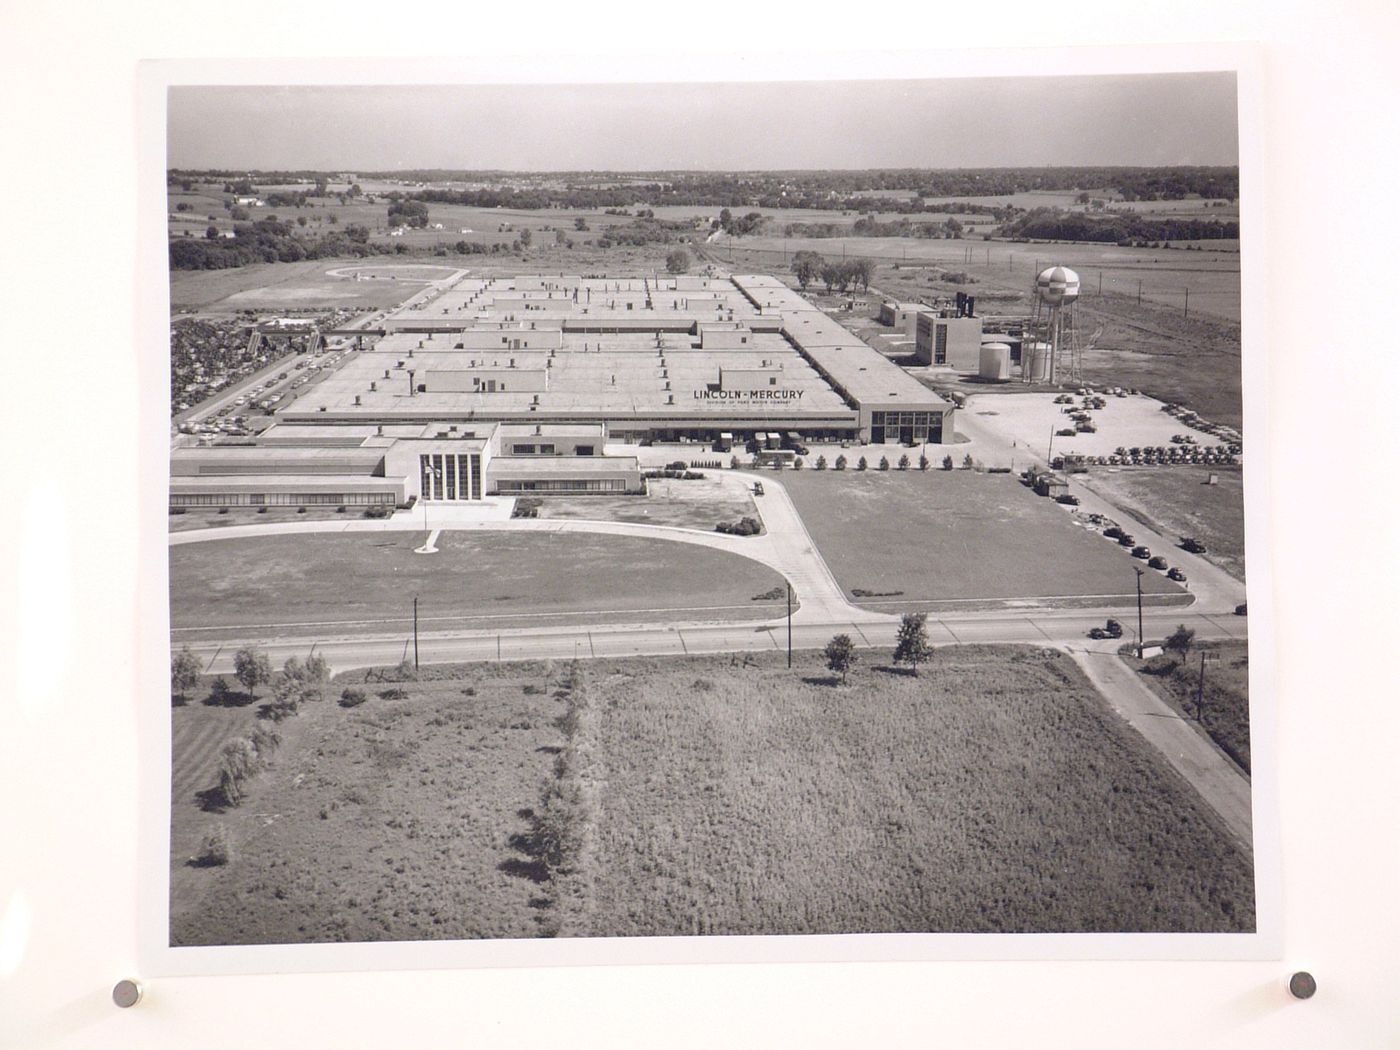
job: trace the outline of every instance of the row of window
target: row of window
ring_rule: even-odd
[[[396,502],[395,494],[388,492],[309,493],[273,493],[221,493],[171,494],[169,500],[170,507],[267,506],[339,505],[365,506],[392,505]]]
[[[627,489],[626,479],[541,479],[539,480],[501,480],[497,486],[497,491],[502,494],[512,494],[528,492],[577,493],[625,493]]]

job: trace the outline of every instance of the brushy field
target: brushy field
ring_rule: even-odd
[[[1243,476],[1240,468],[1178,466],[1169,468],[1125,468],[1115,471],[1096,470],[1080,477],[1083,482],[1134,518],[1172,537],[1195,536],[1207,546],[1205,557],[1242,581],[1246,575]],[[1212,472],[1217,475],[1218,483],[1213,486],[1205,483]]]
[[[230,832],[234,857],[226,867],[190,868],[176,855],[175,944],[201,944],[509,937],[939,931],[1240,931],[1254,927],[1252,870],[1201,801],[1140,738],[1120,723],[1064,654],[1021,647],[957,647],[938,650],[917,677],[888,670],[885,654],[865,650],[848,686],[838,686],[810,652],[789,672],[778,655],[424,668],[423,680],[385,685],[372,671],[343,676],[324,700],[285,724],[284,744],[240,808],[216,815],[176,803],[175,827],[182,840],[220,823]],[[346,710],[332,698],[353,682],[370,692],[366,703]]]
[[[764,564],[717,550],[679,542],[603,535],[514,532],[442,532],[435,556],[415,555],[425,532],[290,535],[217,540],[170,548],[171,620],[174,629],[238,629],[275,624],[285,634],[335,623],[338,631],[401,625],[417,594],[421,624],[430,631],[453,621],[489,616],[493,625],[529,621],[541,615],[589,618],[596,614],[644,614],[648,620],[688,618],[753,618],[774,615],[775,604],[752,601],[753,596],[783,586],[783,578]]]
[[[1221,641],[1196,643],[1183,662],[1169,653],[1147,660],[1139,668],[1141,680],[1187,719],[1196,720],[1210,737],[1247,773],[1251,772],[1248,664],[1248,647],[1246,642]],[[1197,699],[1202,653],[1206,653],[1204,703],[1198,707]]]
[[[1122,548],[1073,524],[1064,508],[1031,492],[1013,475],[993,475],[961,470],[857,471],[785,471],[780,477],[833,574],[849,595],[855,588],[889,596],[872,606],[886,612],[907,604],[980,601],[1056,605],[1081,596],[1102,596],[1104,604],[1136,602],[1135,563]],[[1185,594],[1179,586],[1154,573],[1143,578],[1144,591],[1158,604]]]
[[[217,825],[228,830],[233,858],[223,867],[194,867],[185,862],[190,849],[175,849],[172,858],[172,943],[178,945],[294,943],[536,936],[542,905],[538,867],[511,842],[529,830],[528,814],[549,774],[560,735],[553,723],[560,703],[549,695],[550,669],[515,664],[500,678],[495,668],[480,668],[468,679],[413,684],[408,699],[385,699],[379,693],[396,687],[367,683],[368,701],[348,709],[337,703],[343,681],[278,728],[284,740],[269,769],[255,778],[240,808],[210,813],[177,793],[172,814],[175,842],[194,842]],[[187,712],[209,722],[209,709],[196,705]],[[182,762],[182,734],[176,732],[176,763]]]
[[[940,649],[916,678],[865,666],[847,687],[835,687],[812,656],[793,674],[773,660],[739,667],[722,658],[589,671],[599,709],[586,775],[597,788],[588,849],[590,898],[562,932],[594,935],[735,934],[919,931],[1221,931],[1253,928],[1251,863],[1228,842],[1210,811],[1145,743],[1115,718],[1065,655],[1046,651],[979,647]]]

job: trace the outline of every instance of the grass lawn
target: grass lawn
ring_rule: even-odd
[[[1152,690],[1189,719],[1197,720],[1208,735],[1247,772],[1251,771],[1248,686],[1248,647],[1246,642],[1221,641],[1196,643],[1183,663],[1174,655],[1164,654],[1139,665],[1140,679]],[[1198,711],[1197,698],[1202,652],[1207,655],[1203,709]]]
[[[648,482],[649,495],[645,497],[582,497],[548,496],[540,497],[539,518],[607,520],[700,529],[711,532],[719,523],[734,523],[747,516],[759,516],[754,500],[746,491],[720,482],[721,470],[710,470],[705,480],[685,481],[670,479],[654,479]]]
[[[1065,508],[1026,489],[1015,476],[960,471],[859,471],[786,471],[781,478],[836,579],[849,594],[858,589],[886,597],[858,602],[881,611],[928,607],[967,608],[974,602],[1004,605],[1083,605],[1083,596],[1096,596],[1095,604],[1132,604],[1136,602],[1135,562],[1123,548],[1074,524]],[[1159,574],[1149,573],[1142,581],[1150,605],[1185,601],[1185,591]]]
[[[414,555],[425,534],[417,531],[358,534],[316,534],[216,540],[171,548],[171,623],[177,632],[198,627],[202,639],[217,635],[216,627],[246,636],[249,627],[276,627],[278,633],[321,632],[332,623],[338,633],[401,627],[417,594],[421,626],[427,631],[476,623],[492,626],[534,622],[541,615],[591,621],[602,615],[641,616],[649,621],[672,619],[754,619],[775,616],[780,604],[751,600],[784,584],[780,575],[760,563],[712,549],[670,541],[599,535],[510,532],[442,532],[436,555]]]
[[[1195,536],[1208,547],[1204,556],[1240,580],[1245,580],[1244,496],[1241,468],[1179,466],[1168,468],[1122,468],[1115,471],[1100,469],[1079,476],[1081,481],[1138,520],[1172,537]],[[1218,484],[1211,486],[1205,483],[1210,472],[1218,475]]]
[[[758,934],[905,931],[1234,931],[1254,928],[1252,871],[1211,813],[1155,752],[1113,715],[1063,654],[1020,647],[959,647],[939,650],[916,678],[875,668],[869,651],[847,687],[834,686],[815,654],[800,654],[793,672],[777,656],[585,661],[578,708],[564,698],[567,665],[466,665],[427,669],[427,681],[404,684],[404,699],[372,698],[352,710],[324,700],[283,724],[285,742],[238,809],[210,815],[177,796],[173,821],[179,843],[222,821],[234,845],[227,867],[188,868],[177,846],[174,939],[187,944],[566,935]],[[570,867],[541,859],[540,827],[560,798],[574,850]],[[196,703],[175,712],[177,721],[219,714]]]

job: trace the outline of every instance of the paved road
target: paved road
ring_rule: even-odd
[[[419,632],[419,655],[422,662],[464,662],[550,658],[593,658],[641,655],[679,655],[734,651],[780,650],[786,647],[787,623],[782,619],[759,623],[655,623],[551,626],[502,630]],[[243,643],[265,648],[275,664],[314,648],[338,671],[364,666],[396,663],[412,650],[412,624],[406,618],[398,628],[369,634],[329,632],[319,640],[282,633],[275,629],[254,632],[236,641],[190,641],[191,648],[205,660],[208,673],[226,673],[232,669],[232,654]],[[1038,610],[1030,613],[986,612],[929,619],[930,640],[937,644],[1009,643],[1083,648],[1088,629],[1103,622],[1099,612],[1075,610]],[[794,622],[792,633],[794,649],[820,649],[835,633],[848,633],[859,647],[892,648],[899,622],[892,617],[879,621]],[[1145,612],[1145,628],[1150,635],[1164,635],[1182,623],[1195,630],[1197,639],[1245,638],[1246,626],[1244,619],[1175,610]]]

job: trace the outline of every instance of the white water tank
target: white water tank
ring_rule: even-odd
[[[1009,380],[1011,376],[1010,345],[999,342],[990,342],[981,344],[979,355],[979,376],[982,380],[1000,382]]]
[[[1022,375],[1033,382],[1044,382],[1049,380],[1051,356],[1051,346],[1048,342],[1027,340],[1022,345]]]

